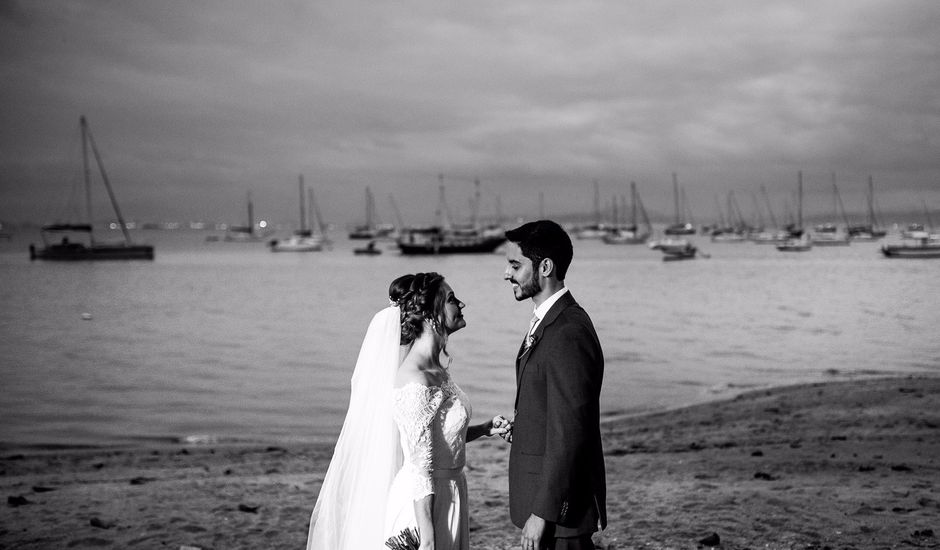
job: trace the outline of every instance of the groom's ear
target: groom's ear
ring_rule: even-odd
[[[547,278],[551,277],[555,270],[555,266],[553,260],[550,258],[544,258],[540,263],[539,268],[539,272],[540,276]]]

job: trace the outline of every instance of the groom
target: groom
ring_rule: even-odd
[[[525,224],[508,232],[507,265],[503,278],[511,283],[517,302],[531,298],[535,306],[535,315],[516,359],[517,388],[509,467],[510,512],[513,523],[522,529],[522,550],[555,549],[594,549],[590,534],[606,526],[606,491],[605,470],[599,423],[599,402],[604,364],[601,347],[589,316],[577,303],[563,283],[573,255],[571,239],[556,222],[541,220]]]

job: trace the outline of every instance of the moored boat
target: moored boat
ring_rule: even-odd
[[[695,258],[697,251],[697,247],[696,247],[690,243],[686,243],[686,246],[679,248],[660,248],[664,254],[663,261],[675,261]]]
[[[307,227],[307,211],[309,207],[307,203],[304,184],[303,175],[299,175],[300,215],[300,228],[286,239],[273,239],[269,243],[272,252],[311,252],[323,250],[323,239],[322,235],[314,235],[312,231]],[[310,202],[312,203],[312,190],[311,192]]]
[[[637,192],[635,182],[631,182],[632,216],[632,222],[627,226],[614,228],[608,231],[602,238],[603,242],[607,244],[643,244],[647,242],[652,232],[652,227],[642,202]],[[637,212],[640,211],[644,224],[644,231],[640,230],[637,224]]]
[[[925,238],[916,243],[890,244],[886,244],[882,246],[881,250],[884,256],[888,258],[904,258],[917,259],[940,258],[940,241]]]
[[[450,229],[439,226],[433,226],[422,228],[406,228],[402,230],[397,242],[399,249],[403,255],[427,255],[465,253],[492,253],[506,241],[505,236],[485,233],[474,228],[466,229]]]
[[[814,242],[805,236],[797,239],[790,239],[783,243],[776,246],[778,251],[787,252],[806,252],[812,249]]]
[[[41,228],[42,249],[32,244],[29,246],[30,260],[82,261],[89,260],[153,260],[155,248],[151,245],[133,243],[122,215],[96,145],[85,118],[81,115],[80,122],[82,142],[87,222],[75,224],[67,223],[47,225]],[[88,152],[89,146],[94,156],[102,180],[107,190],[110,201],[124,238],[123,242],[114,242],[104,243],[96,241],[92,225],[91,198],[91,185]],[[79,242],[70,240],[69,236],[81,235]]]
[[[439,187],[439,224],[426,227],[409,227],[401,228],[396,242],[403,255],[426,255],[476,253],[492,253],[507,240],[501,226],[482,227],[476,222],[477,216],[474,210],[472,223],[465,225],[451,225],[449,215],[444,216],[449,210],[446,203],[444,187],[442,182]],[[473,205],[479,204],[478,198]]]

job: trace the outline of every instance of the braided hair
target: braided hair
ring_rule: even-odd
[[[425,321],[429,321],[436,332],[442,333],[444,322],[444,313],[445,297],[443,293],[443,287],[444,277],[436,272],[403,275],[395,279],[389,287],[389,299],[398,305],[401,311],[401,345],[410,344],[423,334],[425,326]]]

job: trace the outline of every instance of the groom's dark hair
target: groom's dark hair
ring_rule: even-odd
[[[573,256],[573,247],[569,236],[559,224],[550,220],[539,220],[524,224],[505,233],[506,238],[519,246],[523,255],[531,260],[536,269],[543,259],[548,258],[553,261],[555,268],[555,275],[559,281],[564,281],[565,277]]]

